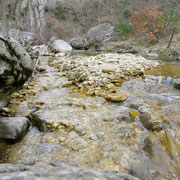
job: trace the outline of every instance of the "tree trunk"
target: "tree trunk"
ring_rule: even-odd
[[[170,48],[171,43],[175,33],[176,27],[173,27],[173,31],[171,35],[170,39],[168,43],[167,48]]]
[[[2,29],[3,33],[6,37],[7,39],[8,37],[8,33],[9,29],[8,28],[8,19],[7,8],[8,0],[4,1],[6,0],[0,0],[0,3],[2,15]]]

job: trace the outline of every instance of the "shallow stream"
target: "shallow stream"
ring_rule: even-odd
[[[180,64],[170,63],[165,63],[162,68],[149,71],[150,76],[143,78],[139,78],[129,81],[124,82],[121,87],[116,89],[117,92],[123,91],[128,95],[128,99],[124,102],[120,103],[108,102],[103,97],[93,96],[89,96],[72,86],[68,88],[61,85],[68,81],[58,70],[48,65],[52,58],[45,57],[41,57],[40,64],[47,71],[35,74],[33,79],[29,83],[25,84],[23,89],[19,93],[15,93],[9,107],[13,116],[26,116],[32,113],[35,119],[39,118],[45,122],[45,126],[48,128],[46,132],[42,127],[31,127],[26,136],[19,142],[15,144],[11,144],[4,142],[0,142],[0,162],[11,163],[20,163],[28,165],[36,165],[45,166],[50,165],[64,167],[74,166],[83,167],[89,167],[112,170],[118,172],[128,173],[143,179],[180,179],[180,93],[175,91],[171,86],[164,84],[162,78],[151,75],[169,76],[180,76]]]

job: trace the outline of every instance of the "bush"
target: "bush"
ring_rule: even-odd
[[[124,36],[132,32],[132,27],[129,23],[129,22],[124,20],[121,18],[120,18],[118,23],[115,27],[115,33],[116,31],[117,35],[122,36]]]
[[[65,14],[63,7],[59,5],[60,6],[57,6],[53,12],[55,16],[58,20],[65,20],[66,19]]]

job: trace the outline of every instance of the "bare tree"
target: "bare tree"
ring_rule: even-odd
[[[3,33],[6,37],[7,39],[8,37],[9,26],[8,21],[9,17],[8,16],[8,8],[9,0],[4,1],[6,0],[0,0],[0,3],[2,15],[1,28],[3,32]]]
[[[161,6],[168,20],[167,24],[166,25],[167,27],[166,28],[167,30],[169,26],[172,30],[171,35],[169,41],[167,45],[167,48],[169,48],[172,42],[176,29],[179,29],[180,27],[180,5],[179,0],[170,0],[172,1],[167,0],[163,0],[161,3]]]

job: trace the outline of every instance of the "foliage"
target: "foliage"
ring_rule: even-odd
[[[161,31],[162,30],[165,23],[162,18],[163,14],[163,12],[159,10],[159,5],[157,2],[157,0],[147,2],[141,1],[143,0],[139,1],[136,0],[136,2],[138,6],[136,9],[131,11],[132,15],[130,22],[132,22],[135,29],[137,35],[142,38],[147,40],[152,41],[157,40]]]
[[[53,12],[55,16],[58,20],[65,20],[66,18],[65,14],[64,9],[61,5],[57,5]]]
[[[124,18],[130,18],[131,17],[131,13],[128,7],[129,6],[126,6],[123,11],[122,14]]]
[[[126,35],[132,32],[132,27],[129,23],[128,21],[124,20],[121,18],[120,18],[118,23],[115,27],[115,33],[116,31],[117,35],[122,36]]]
[[[126,5],[122,12],[121,13],[119,18],[118,23],[115,27],[115,33],[116,31],[117,35],[122,36],[124,36],[132,32],[132,27],[128,21],[128,19],[131,17],[131,13],[128,6]]]
[[[180,21],[180,15],[178,15],[170,14],[168,17],[166,16],[159,17],[161,18],[159,19],[165,23],[169,23],[170,20],[172,24],[173,23],[176,23]]]

